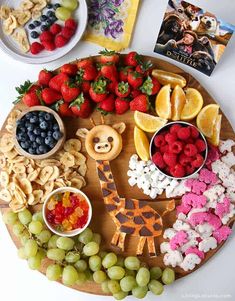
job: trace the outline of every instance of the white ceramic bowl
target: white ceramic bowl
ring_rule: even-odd
[[[151,160],[152,160],[153,150],[154,138],[163,131],[168,129],[171,126],[175,124],[177,124],[185,126],[190,126],[195,127],[198,131],[200,135],[200,138],[204,141],[206,146],[206,150],[204,152],[204,160],[202,165],[194,171],[194,173],[190,175],[188,175],[184,177],[179,178],[171,176],[165,173],[165,172],[158,168],[159,167],[155,165],[158,170],[163,174],[168,177],[172,179],[180,180],[187,179],[192,177],[201,170],[205,163],[207,158],[208,152],[208,145],[205,136],[201,133],[197,127],[190,123],[182,121],[174,121],[176,122],[172,122],[168,123],[162,127],[157,131],[156,131],[151,140],[150,143],[149,151]]]
[[[85,230],[88,226],[91,220],[92,214],[92,207],[90,201],[86,195],[80,190],[72,187],[61,187],[63,188],[59,188],[51,192],[46,198],[45,203],[44,201],[42,212],[45,223],[50,230],[54,233],[60,236],[69,237],[75,236],[79,234]],[[79,194],[83,196],[86,200],[88,204],[89,207],[88,218],[87,222],[83,228],[80,228],[73,230],[65,232],[59,231],[55,229],[54,228],[47,220],[46,215],[46,207],[49,200],[52,196],[56,194],[61,193],[67,192],[68,191],[77,194]]]

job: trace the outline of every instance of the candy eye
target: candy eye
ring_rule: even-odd
[[[94,137],[93,139],[93,143],[97,143],[101,140],[97,137]]]
[[[108,138],[108,142],[112,142],[113,140],[113,139],[110,135]]]

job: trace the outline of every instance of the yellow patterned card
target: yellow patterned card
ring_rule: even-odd
[[[120,51],[128,47],[130,42],[135,22],[139,4],[139,0],[88,0],[88,22],[87,31],[84,37],[85,41],[90,41],[98,44],[105,48],[111,49],[116,51]]]

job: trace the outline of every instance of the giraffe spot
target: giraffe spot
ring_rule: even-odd
[[[139,232],[140,236],[151,236],[154,234],[145,226],[143,226],[140,230]]]
[[[107,179],[104,173],[99,169],[98,170],[98,176],[101,181],[107,182]]]
[[[107,186],[108,189],[112,190],[116,190],[116,188],[115,183],[108,183]]]
[[[110,166],[108,165],[104,165],[103,170],[106,171],[110,171]]]
[[[106,189],[102,189],[102,193],[104,197],[105,197],[111,194],[111,191],[110,191]]]
[[[131,216],[135,215],[134,214],[133,212],[129,211],[126,213],[126,215]]]
[[[119,197],[113,197],[113,201],[117,203],[121,202],[120,201]]]
[[[110,174],[109,177],[109,179],[113,179],[112,174]]]
[[[126,226],[121,226],[120,229],[120,231],[125,233],[128,234],[133,234],[135,230],[135,228]]]
[[[153,225],[154,230],[160,230],[162,227],[160,224],[156,223]]]
[[[137,224],[145,224],[145,223],[144,219],[140,216],[136,216],[135,218],[134,216],[134,223]]]
[[[146,201],[139,201],[139,208],[142,208],[148,205],[148,202]]]
[[[142,214],[144,217],[148,219],[154,216],[154,213],[152,212],[143,212]]]
[[[125,223],[126,222],[129,220],[127,216],[119,212],[115,217],[116,217],[121,224]]]
[[[106,207],[107,211],[109,212],[113,211],[117,209],[117,206],[112,204],[107,204]]]
[[[130,199],[126,199],[125,202],[125,209],[135,209],[134,202]]]

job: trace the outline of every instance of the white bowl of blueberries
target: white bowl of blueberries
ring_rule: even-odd
[[[47,107],[41,106],[35,106],[22,113],[22,114],[16,122],[15,137],[15,142],[16,148],[20,154],[26,157],[34,159],[44,159],[49,157],[56,153],[62,146],[65,140],[66,133],[65,132],[65,128],[63,122],[57,113],[51,109]]]

